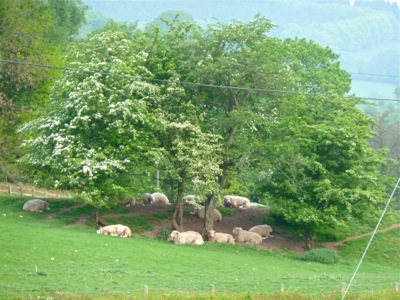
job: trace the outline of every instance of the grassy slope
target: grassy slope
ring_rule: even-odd
[[[342,262],[333,266],[300,261],[291,253],[275,253],[246,246],[215,244],[207,243],[203,246],[174,245],[167,242],[143,237],[127,239],[95,235],[95,229],[90,227],[69,227],[58,219],[48,220],[46,215],[62,208],[63,202],[49,200],[53,210],[39,214],[23,212],[22,205],[27,198],[15,197],[0,197],[0,225],[2,229],[0,235],[1,246],[0,251],[0,298],[4,299],[19,296],[37,295],[58,292],[84,295],[115,294],[140,295],[144,285],[148,285],[151,292],[170,293],[177,290],[193,291],[201,293],[207,293],[211,284],[215,284],[217,292],[233,292],[268,293],[279,290],[281,283],[285,284],[286,290],[323,293],[339,289],[342,281],[347,282],[353,273],[359,257],[358,253],[366,244],[358,241],[345,246]],[[367,259],[360,269],[354,283],[356,290],[392,288],[394,282],[400,280],[399,257],[399,240],[400,230],[396,229],[378,236],[380,244],[393,248],[393,257],[378,260],[379,254]],[[69,199],[65,204],[69,206],[73,204]]]

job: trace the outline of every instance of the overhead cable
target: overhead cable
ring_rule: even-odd
[[[139,80],[148,81],[168,83],[173,83],[190,86],[207,87],[225,89],[246,91],[262,93],[275,93],[279,94],[302,95],[327,96],[331,95],[319,94],[313,94],[302,92],[279,90],[271,89],[251,88],[232,86],[219,85],[211,84],[200,83],[181,81],[175,81],[164,79],[149,78],[124,74],[83,69],[42,64],[43,63],[36,63],[21,61],[1,59],[0,57],[0,62],[19,65],[23,65],[35,67],[54,69],[69,71],[73,71],[85,73],[96,74],[128,78]],[[344,98],[352,98],[356,97],[364,100],[377,101],[387,101],[400,102],[400,99],[377,98],[371,97],[349,96],[344,96]]]

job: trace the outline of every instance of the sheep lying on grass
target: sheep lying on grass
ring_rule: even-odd
[[[205,207],[201,206],[199,206],[195,208],[194,214],[197,215],[200,219],[204,219],[205,217]],[[216,209],[214,209],[213,214],[215,223],[216,222],[220,222],[222,220],[222,216],[220,212]]]
[[[168,240],[174,242],[174,244],[188,244],[199,245],[203,245],[204,243],[202,236],[197,232],[193,231],[180,232],[176,230],[173,230]]]
[[[45,201],[38,199],[33,199],[28,201],[23,205],[23,209],[24,211],[33,212],[41,212],[44,210],[49,210],[49,203]]]
[[[117,225],[111,225],[105,226],[97,230],[97,234],[109,235],[114,236],[119,236],[123,238],[131,237],[131,231],[129,227],[119,224],[115,224]]]
[[[261,235],[262,238],[265,239],[271,236],[271,237],[273,236],[269,234],[273,231],[271,227],[271,226],[264,224],[266,225],[258,225],[253,227],[249,229],[249,232],[255,232]]]
[[[236,196],[232,196],[228,195],[223,198],[224,205],[225,207],[242,208],[249,208],[250,206],[250,201],[248,198],[244,197]]]
[[[253,245],[258,245],[262,243],[262,238],[259,234],[255,232],[251,232],[243,230],[241,227],[235,227],[233,230],[233,237],[234,235],[236,241],[238,242],[245,243],[249,243]]]
[[[166,195],[162,193],[156,192],[157,193],[150,194],[146,194],[144,198],[144,203],[153,204],[170,204],[169,200]]]
[[[210,230],[209,232],[208,230],[209,241],[212,242],[225,243],[234,244],[235,242],[234,238],[231,234],[223,233],[218,233],[214,231],[216,230]]]

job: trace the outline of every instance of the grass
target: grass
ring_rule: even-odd
[[[23,197],[0,197],[0,219],[2,247],[0,249],[0,299],[27,299],[31,297],[50,297],[60,299],[113,299],[141,299],[144,285],[149,286],[149,299],[262,299],[263,295],[269,295],[268,299],[321,299],[332,299],[340,293],[341,282],[348,282],[355,268],[360,250],[366,245],[361,242],[351,242],[340,251],[341,261],[333,265],[329,265],[299,260],[297,255],[286,252],[272,252],[248,246],[207,243],[203,246],[175,245],[165,241],[144,237],[125,239],[95,234],[96,227],[88,226],[70,227],[59,216],[66,213],[62,207],[72,207],[76,204],[71,200],[49,200],[52,210],[41,213],[28,213],[22,211],[22,205],[28,199]],[[400,230],[395,229],[377,236],[377,249],[373,250],[371,258],[366,260],[358,274],[353,289],[359,297],[364,293],[369,296],[372,291],[389,295],[386,299],[392,299],[394,282],[399,280],[400,275],[398,245]],[[387,258],[379,257],[379,245],[385,248]],[[209,296],[211,284],[215,285],[217,298]],[[283,283],[285,287],[285,298],[281,298],[280,288]],[[74,213],[70,211],[66,216],[73,218]],[[83,207],[76,207],[77,211],[81,214]],[[58,218],[47,218],[51,215],[57,214]]]

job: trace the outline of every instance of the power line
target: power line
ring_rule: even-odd
[[[35,63],[20,61],[1,59],[0,57],[0,61],[5,63],[21,65],[44,68],[55,69],[69,71],[73,71],[94,74],[99,74],[103,75],[120,77],[143,80],[144,81],[148,81],[168,83],[174,83],[184,85],[202,87],[206,87],[235,90],[255,92],[264,93],[275,93],[293,95],[304,95],[325,96],[329,96],[331,95],[317,94],[311,94],[303,92],[290,91],[270,89],[252,88],[219,85],[211,84],[199,83],[180,81],[173,81],[165,79],[148,78],[144,77],[130,75],[99,71],[88,70],[76,68],[69,67],[65,67]],[[400,99],[379,98],[369,97],[364,97],[356,96],[356,97],[364,100],[375,101],[385,101],[400,102]],[[353,98],[353,96],[345,96],[342,98]]]
[[[398,188],[400,181],[400,177],[399,177],[395,186],[384,209],[377,224],[373,233],[366,247],[358,264],[355,271],[352,276],[348,285],[341,299],[343,300],[346,296],[358,271],[359,268],[362,263],[365,256],[373,239],[384,216],[387,210],[397,188]]]
[[[364,73],[360,73],[348,71],[346,71],[350,74],[354,75],[369,76],[386,77],[396,78],[400,78],[400,75],[383,74]]]

